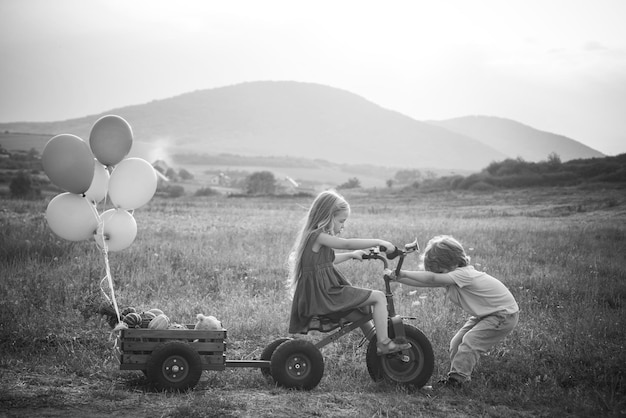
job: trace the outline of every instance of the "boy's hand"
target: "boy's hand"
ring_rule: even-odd
[[[384,271],[384,275],[387,277],[392,281],[396,281],[397,279],[396,274],[394,270],[386,269]]]

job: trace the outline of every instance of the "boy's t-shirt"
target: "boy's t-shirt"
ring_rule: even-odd
[[[457,285],[447,286],[447,297],[454,303],[473,316],[482,317],[499,311],[503,311],[508,314],[515,313],[519,311],[518,305],[510,291],[502,282],[486,273],[475,270],[473,266],[460,267],[448,273]]]

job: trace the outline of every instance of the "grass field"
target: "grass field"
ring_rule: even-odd
[[[2,233],[0,240],[0,416],[166,416],[170,417],[257,416],[415,416],[434,417],[625,416],[626,328],[626,199],[622,190],[541,189],[492,193],[426,193],[399,197],[380,191],[376,193],[352,192],[346,196],[354,209],[343,235],[350,237],[380,237],[402,245],[417,237],[422,246],[431,236],[444,233],[456,236],[469,251],[473,264],[505,282],[521,307],[520,325],[507,339],[482,358],[468,389],[413,390],[372,382],[365,367],[365,347],[358,347],[362,336],[352,333],[323,349],[325,372],[320,385],[310,392],[288,391],[268,384],[257,369],[228,369],[222,372],[205,372],[195,391],[185,394],[152,393],[140,372],[120,371],[109,326],[95,312],[103,299],[100,281],[105,275],[103,257],[93,242],[67,242],[53,235],[44,218],[47,201],[3,200],[0,218]],[[108,255],[116,294],[120,307],[159,308],[176,322],[193,323],[197,312],[218,317],[228,331],[228,359],[257,359],[265,346],[278,337],[286,337],[290,304],[284,286],[287,253],[310,198],[228,198],[218,196],[172,200],[155,199],[133,213],[138,225],[138,237],[128,249]],[[400,314],[418,317],[411,323],[421,329],[433,343],[436,360],[432,383],[447,372],[447,345],[466,315],[445,301],[443,289],[418,290],[394,284],[396,308]],[[373,261],[344,263],[339,266],[354,284],[381,289],[381,265]],[[417,255],[406,260],[405,268],[418,268]]]

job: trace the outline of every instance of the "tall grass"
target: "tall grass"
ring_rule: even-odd
[[[531,410],[541,407],[592,413],[616,411],[623,403],[625,388],[626,295],[625,238],[626,226],[620,205],[563,215],[561,207],[545,200],[532,206],[502,195],[498,205],[487,205],[480,195],[443,193],[400,198],[382,195],[348,196],[354,211],[343,234],[358,237],[379,237],[401,244],[417,238],[422,245],[435,234],[453,234],[464,244],[476,266],[502,280],[514,294],[521,308],[520,325],[507,339],[482,358],[474,376],[474,395],[493,405],[503,404]],[[119,307],[160,308],[174,321],[193,324],[197,313],[217,316],[228,330],[228,359],[258,358],[261,350],[275,338],[286,337],[290,304],[285,288],[286,258],[300,222],[310,201],[305,198],[283,199],[229,199],[222,197],[201,197],[172,201],[156,199],[134,213],[138,226],[138,235],[131,248],[108,255]],[[3,201],[0,246],[0,349],[11,358],[39,359],[32,364],[53,364],[58,368],[81,375],[101,374],[126,378],[117,369],[108,327],[96,313],[105,289],[103,256],[93,241],[68,242],[56,237],[49,229],[43,216],[46,202]],[[399,285],[394,288],[398,313],[418,318],[412,323],[424,331],[432,343],[437,357],[434,379],[448,371],[447,349],[449,340],[466,316],[444,300],[444,289],[417,289]],[[374,388],[366,369],[360,335],[353,333],[324,348],[326,370],[318,391],[330,391],[346,387]],[[354,284],[381,289],[381,264],[355,261],[339,265]],[[207,384],[260,388],[266,385],[257,370],[237,369],[216,373]],[[405,268],[419,268],[418,256],[406,260]],[[320,338],[313,334],[301,338]]]

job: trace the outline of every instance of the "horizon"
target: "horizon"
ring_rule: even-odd
[[[378,105],[418,120],[441,120],[474,115],[500,117],[573,139],[609,156],[626,153],[626,122],[622,115],[626,102],[626,28],[621,22],[626,3],[613,0],[586,2],[551,1],[453,1],[440,4],[419,1],[384,4],[360,1],[301,3],[273,0],[259,4],[241,0],[225,3],[195,1],[139,0],[128,2],[117,0],[60,0],[53,3],[42,0],[0,0],[0,51],[4,57],[0,72],[0,123],[60,121],[104,113],[116,108],[143,104],[192,92],[255,81],[294,81],[320,84],[349,91]]]

